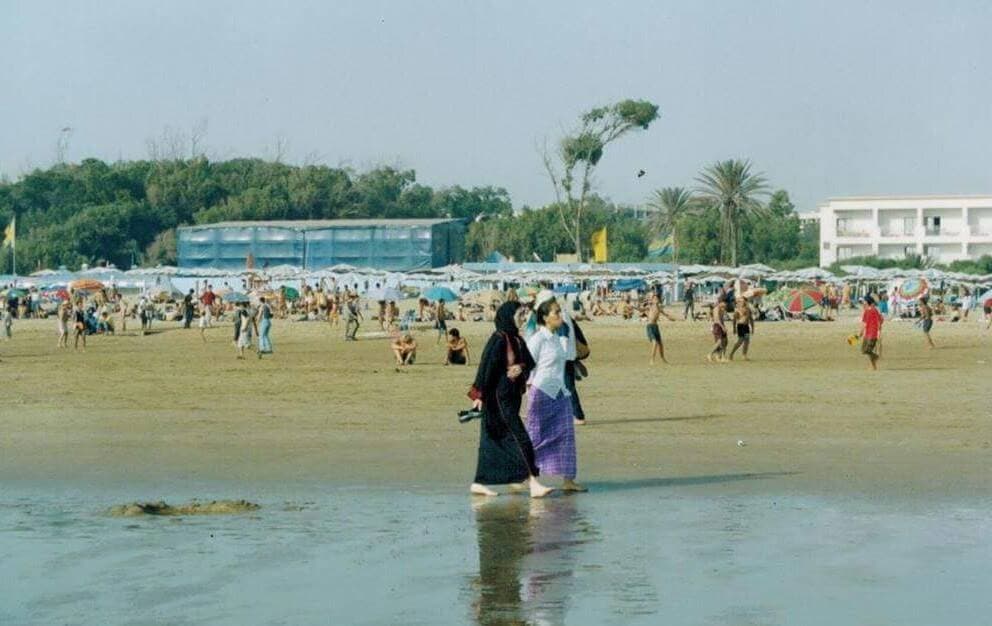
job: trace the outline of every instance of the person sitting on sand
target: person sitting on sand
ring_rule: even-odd
[[[446,355],[444,365],[454,364],[455,365],[467,365],[469,360],[469,353],[466,339],[460,335],[460,331],[456,328],[453,328],[448,331],[448,337]]]
[[[412,365],[415,361],[417,348],[417,342],[410,333],[402,335],[392,342],[391,347],[396,359],[398,366]]]

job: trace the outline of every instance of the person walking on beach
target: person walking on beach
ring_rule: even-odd
[[[351,293],[348,298],[345,307],[346,326],[345,341],[357,341],[357,331],[360,325],[359,321],[362,316],[359,306],[359,301],[357,293]]]
[[[200,323],[201,335],[205,328],[212,328],[213,307],[216,300],[216,295],[212,290],[212,285],[208,284],[206,289],[200,297],[200,302],[202,306]]]
[[[445,304],[443,299],[439,299],[435,306],[435,326],[438,333],[436,343],[439,343],[442,337],[447,337],[446,313]]]
[[[748,302],[744,297],[738,297],[733,315],[733,320],[735,332],[737,336],[737,340],[730,353],[729,358],[732,361],[737,350],[741,347],[744,361],[749,361],[748,354],[751,335],[754,329],[754,321],[752,312]]]
[[[712,362],[721,362],[725,361],[726,350],[728,342],[726,329],[724,324],[725,310],[725,302],[720,298],[715,304],[711,306],[710,316],[711,320],[711,331],[715,344],[713,349],[707,356],[707,361]]]
[[[82,340],[83,351],[85,351],[86,345],[86,316],[82,300],[79,300],[74,307],[73,316],[74,342],[74,349],[78,351],[79,347],[80,339]]]
[[[239,330],[237,344],[238,355],[237,359],[245,359],[245,349],[251,347],[253,331],[257,332],[257,328],[255,320],[248,308],[247,304],[242,304],[238,310],[237,317],[239,324]]]
[[[2,335],[5,340],[8,341],[12,338],[12,321],[13,317],[11,308],[8,303],[4,302],[3,304],[2,317]]]
[[[570,394],[565,383],[565,364],[568,359],[565,343],[557,333],[564,323],[560,305],[551,297],[537,304],[536,319],[538,330],[531,335],[526,343],[535,364],[529,380],[527,430],[533,444],[537,466],[544,475],[561,476],[563,480],[562,489],[566,491],[585,491],[584,487],[575,482],[577,471],[576,449],[573,410]]]
[[[539,470],[532,441],[520,418],[520,412],[526,381],[535,364],[526,344],[519,335],[515,317],[519,302],[505,302],[497,311],[495,318],[495,331],[490,337],[481,355],[476,376],[468,395],[473,400],[473,408],[483,411],[475,477],[469,490],[474,495],[494,496],[499,494],[488,485],[512,484],[522,489],[528,489],[532,498],[544,497],[554,490],[538,482]]]
[[[58,348],[68,348],[68,343],[69,327],[72,314],[72,305],[67,301],[62,301],[59,306],[57,313],[59,338],[58,339]]]
[[[186,296],[184,296],[183,303],[183,328],[189,329],[193,318],[193,312],[194,290],[190,289]]]
[[[649,304],[647,311],[647,317],[646,334],[651,346],[650,364],[654,366],[656,356],[660,356],[661,362],[668,364],[664,352],[663,340],[658,323],[659,317],[663,314],[670,322],[675,320],[666,313],[659,297],[657,293],[653,293],[650,297]]]
[[[929,304],[927,296],[921,296],[919,299],[919,308],[921,320],[920,321],[922,330],[924,334],[929,347],[932,349],[936,347],[930,333],[933,326],[933,310]]]
[[[270,304],[266,302],[266,298],[260,297],[260,305],[257,313],[256,320],[258,331],[258,346],[257,355],[260,360],[263,354],[272,354],[273,350],[270,335],[271,326],[273,314]]]
[[[881,330],[883,319],[875,305],[875,301],[870,295],[863,298],[863,310],[861,320],[861,352],[868,357],[871,370],[878,370],[877,363],[880,357]]]
[[[687,281],[684,293],[684,310],[683,319],[685,320],[694,321],[695,315],[694,306],[696,287],[692,281]]]

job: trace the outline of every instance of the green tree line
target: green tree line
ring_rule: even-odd
[[[474,218],[480,215],[510,215],[513,207],[507,190],[489,185],[466,188],[458,186],[435,189],[417,182],[415,171],[383,166],[361,173],[318,165],[297,166],[251,158],[214,162],[202,158],[108,163],[96,159],[35,170],[15,182],[0,182],[0,224],[5,225],[17,215],[17,265],[22,274],[40,268],[64,265],[72,269],[106,260],[124,269],[137,264],[175,263],[175,227],[182,225],[237,220],[368,218]],[[8,248],[0,257],[0,274],[12,271]]]

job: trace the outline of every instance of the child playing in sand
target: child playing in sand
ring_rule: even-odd
[[[405,334],[392,342],[391,347],[399,367],[403,367],[414,363],[416,357],[417,343],[411,334]]]
[[[726,307],[725,301],[721,299],[714,305],[711,305],[711,329],[715,344],[713,349],[707,356],[708,362],[724,362],[728,340],[724,322]]]
[[[457,328],[453,328],[448,331],[448,337],[446,355],[444,365],[454,364],[455,365],[468,365],[469,355],[467,342],[464,337],[461,337],[460,332]]]

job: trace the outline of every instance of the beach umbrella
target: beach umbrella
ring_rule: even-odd
[[[83,279],[79,279],[72,281],[69,285],[73,290],[86,291],[98,291],[104,288],[104,284],[97,280],[89,278],[85,278]]]
[[[388,301],[397,302],[403,299],[403,295],[402,292],[395,288],[385,287],[383,288],[375,288],[370,290],[366,293],[366,297],[370,300],[379,301]]]
[[[555,287],[553,291],[556,293],[567,294],[571,294],[578,293],[581,291],[577,285],[560,285]]]
[[[299,299],[300,295],[298,290],[292,287],[286,286],[282,286],[282,293],[286,300],[293,301]]]
[[[240,292],[232,292],[224,296],[224,301],[237,304],[238,303],[246,303],[250,300],[248,295]]]
[[[446,301],[454,301],[458,300],[458,295],[450,289],[446,287],[432,287],[425,290],[421,293],[421,297],[431,301],[443,300]]]
[[[785,306],[788,311],[798,313],[819,306],[823,296],[820,292],[814,289],[805,288],[807,289],[795,289],[790,292],[785,301]]]
[[[42,290],[42,294],[43,296],[50,299],[69,300],[70,298],[68,291],[66,289],[59,287]]]
[[[907,300],[915,299],[928,293],[929,286],[925,278],[911,278],[903,281],[898,290],[900,297]]]

